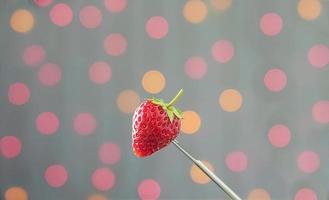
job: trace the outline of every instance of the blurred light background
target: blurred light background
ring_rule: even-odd
[[[182,199],[226,199],[225,195],[172,145],[146,159],[135,158],[131,149],[131,117],[134,110],[144,98],[155,96],[169,100],[181,88],[185,88],[185,94],[176,105],[185,111],[179,141],[194,155],[203,161],[244,199],[253,200],[320,200],[329,198],[329,68],[329,0],[266,0],[262,1],[222,0],[100,0],[88,1],[76,0],[68,1],[46,0],[0,0],[0,94],[1,117],[0,122],[0,199],[11,200],[35,200]]]

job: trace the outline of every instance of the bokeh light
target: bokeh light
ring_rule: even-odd
[[[69,176],[67,171],[65,167],[63,165],[55,164],[54,165],[48,166],[44,174],[44,177],[46,181],[50,187],[58,188],[63,186],[67,181]]]
[[[279,92],[283,90],[286,86],[287,82],[287,77],[284,71],[280,69],[276,68],[271,68],[273,69],[268,70],[265,75],[263,80],[266,87],[269,91],[274,92]]]
[[[320,16],[322,8],[321,2],[318,0],[299,0],[297,8],[299,16],[303,19],[306,20],[314,20],[318,18]]]
[[[225,11],[229,9],[231,7],[232,1],[233,0],[212,0],[210,1],[212,6],[217,10],[221,11]]]
[[[207,11],[207,7],[205,4],[202,0],[187,0],[185,4],[183,10],[183,15],[187,21],[191,23],[196,24],[203,22],[207,16],[208,10]]]
[[[106,9],[112,13],[119,13],[125,10],[127,6],[127,0],[104,0],[105,7],[108,8]]]
[[[23,188],[22,187],[14,186],[15,187],[11,187],[6,190],[4,194],[4,200],[28,200],[28,195],[27,191]]]
[[[107,200],[109,199],[105,196],[101,194],[99,194],[95,193],[97,194],[92,194],[88,196],[87,200]]]
[[[62,71],[60,67],[56,64],[50,63],[48,63],[44,65],[38,70],[38,78],[40,82],[40,83],[46,86],[53,86],[57,85],[60,81],[62,76]]]
[[[308,60],[311,65],[315,68],[321,69],[325,67],[329,62],[329,48],[325,45],[321,44],[317,44],[313,46],[312,46],[309,51],[308,54]]]
[[[97,61],[90,66],[89,71],[89,79],[93,82],[100,85],[105,84],[109,81],[112,75],[112,71],[110,65],[105,62],[101,61]]]
[[[185,73],[192,79],[201,79],[206,75],[208,68],[206,61],[201,57],[199,56],[192,56],[187,59],[185,63]]]
[[[312,115],[315,122],[323,124],[329,123],[329,101],[323,100],[315,103],[312,108]]]
[[[113,56],[120,56],[125,53],[126,50],[128,45],[127,42],[126,38],[121,34],[119,33],[114,33],[107,36],[104,41],[104,49],[107,54]]]
[[[96,189],[102,191],[106,191],[114,187],[116,180],[116,178],[113,172],[108,168],[97,168],[93,173],[91,179],[92,183],[95,188]]]
[[[159,71],[153,70],[149,70],[151,71],[147,71],[143,76],[142,81],[142,85],[145,91],[150,92],[148,93],[156,94],[162,91],[164,88],[166,84],[166,80],[163,74]]]
[[[98,156],[101,162],[105,164],[116,164],[121,158],[121,151],[119,145],[115,143],[110,142],[108,143],[103,143],[99,148],[98,152]]]
[[[247,200],[271,200],[270,194],[264,189],[260,188],[256,188],[256,189],[251,190],[248,195]]]
[[[36,5],[40,7],[45,7],[49,6],[52,2],[54,0],[33,0]]]
[[[14,83],[9,86],[8,93],[8,98],[9,102],[15,105],[23,105],[27,103],[29,101],[30,97],[30,90],[25,83],[17,82],[19,83]]]
[[[81,23],[84,27],[88,29],[92,29],[97,27],[101,24],[102,20],[102,15],[101,11],[95,6],[91,5],[90,6],[86,6],[81,9],[79,14],[79,18]]]
[[[300,153],[298,157],[297,162],[298,167],[302,172],[307,173],[313,173],[317,171],[319,169],[320,165],[320,158],[318,154],[316,152],[312,151],[305,151],[301,153]]]
[[[215,60],[220,63],[226,63],[230,61],[233,57],[235,53],[234,47],[230,41],[226,40],[220,40],[216,42],[215,42],[212,47],[212,55]]]
[[[234,151],[227,154],[225,159],[225,163],[228,168],[229,169],[234,172],[242,172],[246,170],[248,165],[248,158],[245,152],[239,151]]]
[[[289,128],[286,126],[282,124],[279,124],[272,126],[268,133],[268,139],[273,146],[278,148],[282,148],[287,146],[290,142],[291,138],[291,134]]]
[[[34,26],[35,22],[33,14],[28,10],[23,9],[19,9],[15,11],[14,11],[11,17],[10,21],[10,25],[13,30],[20,33],[26,33],[32,30]]]
[[[146,24],[146,25],[145,29],[149,37],[153,39],[161,39],[165,37],[168,33],[168,23],[166,19],[162,16],[154,16],[150,18],[149,18]]]
[[[51,112],[42,112],[44,113],[40,113],[36,119],[35,124],[37,129],[40,134],[47,135],[51,135],[56,133],[59,127],[60,123],[58,118],[56,114]]]
[[[71,8],[68,4],[62,3],[58,3],[52,8],[49,14],[51,21],[56,25],[60,27],[65,27],[71,24],[71,23],[73,19],[73,12]]]
[[[205,184],[210,182],[210,178],[194,164],[193,164],[190,170],[190,175],[193,181],[194,182],[200,184]],[[214,171],[214,168],[212,164],[208,161],[201,161],[210,169],[208,170]]]
[[[275,36],[280,33],[283,25],[283,21],[281,17],[281,16],[276,13],[266,13],[261,17],[260,24],[260,28],[263,33],[268,36]]]
[[[181,130],[183,133],[190,134],[194,134],[200,129],[201,123],[201,119],[197,112],[190,110],[183,112],[183,118],[181,122]]]
[[[23,56],[24,63],[28,66],[31,67],[35,67],[40,65],[44,61],[46,57],[46,53],[43,47],[40,45],[34,44],[36,45],[31,45],[25,48]]]
[[[79,114],[75,116],[73,124],[75,132],[80,135],[84,135],[85,136],[93,134],[96,128],[97,124],[96,119],[93,114],[89,113],[79,113]]]
[[[138,194],[141,199],[142,200],[155,200],[159,199],[161,191],[161,190],[160,186],[158,182],[152,179],[144,179],[143,181],[139,183],[138,188]]]
[[[294,200],[318,200],[317,195],[312,189],[308,188],[302,188],[300,189],[299,189],[295,195],[295,196]]]
[[[129,114],[129,113],[133,113],[137,107],[138,107],[140,102],[140,98],[136,92],[132,90],[125,90],[121,92],[120,93],[117,98],[117,102],[116,102],[118,107],[121,112]]]
[[[239,110],[242,105],[243,99],[239,91],[234,89],[227,89],[222,92],[219,97],[219,103],[222,109],[227,112],[234,112],[238,110]]]
[[[19,138],[15,136],[5,136],[1,138],[0,139],[0,154],[6,158],[10,159],[13,158],[17,157],[21,152],[22,146],[21,142]]]

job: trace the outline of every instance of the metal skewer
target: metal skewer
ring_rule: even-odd
[[[204,165],[201,161],[196,159],[184,149],[180,146],[178,141],[177,140],[173,140],[172,143],[183,153],[197,166],[215,183],[229,196],[231,200],[241,200],[241,198],[233,191],[219,178],[210,170],[208,169],[206,165]]]

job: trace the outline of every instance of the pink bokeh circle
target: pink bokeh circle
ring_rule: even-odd
[[[168,23],[166,19],[164,17],[160,16],[153,16],[147,21],[145,29],[149,37],[153,39],[159,39],[163,38],[167,35],[168,31]]]
[[[105,62],[99,61],[92,64],[89,69],[89,79],[93,82],[97,84],[105,84],[110,80],[112,73],[110,66]]]
[[[319,169],[320,165],[320,159],[319,155],[315,152],[311,151],[303,151],[298,157],[297,161],[298,167],[302,172],[307,173],[313,173]]]
[[[106,6],[107,10],[113,13],[117,13],[121,12],[125,10],[127,6],[127,0],[104,0],[105,8]]]
[[[300,188],[302,189],[298,190],[296,194],[295,193],[295,197],[294,200],[317,200],[317,195],[312,189],[306,188]]]
[[[102,20],[102,14],[100,10],[97,7],[93,6],[84,6],[80,11],[79,18],[81,23],[85,28],[92,29],[97,27],[101,24]]]
[[[329,123],[329,101],[317,101],[313,106],[312,110],[312,114],[314,121],[318,122],[319,123],[324,124]]]
[[[115,185],[116,179],[115,175],[110,169],[106,168],[99,168],[94,171],[92,175],[92,183],[95,188],[101,191],[106,191],[110,189]]]
[[[212,55],[215,60],[220,63],[225,63],[231,60],[233,57],[235,53],[234,47],[233,46],[230,41],[226,40],[220,40],[216,42],[215,42],[212,47]]]
[[[127,42],[125,37],[122,34],[118,33],[115,33],[108,35],[104,41],[104,48],[107,54],[113,56],[119,56],[123,54],[126,50],[127,46]]]
[[[105,143],[101,145],[98,151],[98,156],[101,162],[105,164],[115,164],[119,161],[121,157],[121,153],[120,148],[117,144],[113,143]]]
[[[278,92],[284,89],[287,83],[287,77],[284,71],[280,69],[274,68],[269,70],[268,70],[264,77],[264,83],[267,89],[272,92]]]
[[[58,118],[56,114],[51,112],[42,112],[44,113],[40,113],[36,119],[35,124],[37,129],[40,134],[47,135],[51,135],[56,133],[59,127],[60,123]]]
[[[327,64],[328,66],[329,60],[329,48],[326,46],[322,44],[318,44],[316,45],[315,45],[311,48],[310,49],[308,53],[308,58],[309,62],[314,68],[318,68],[319,69],[324,68]]]
[[[36,5],[40,7],[46,7],[52,3],[52,0],[33,0]]]
[[[246,170],[248,165],[248,159],[246,154],[244,153],[246,152],[238,151],[234,151],[236,152],[231,152],[226,155],[225,162],[226,165],[231,171],[236,172],[242,172]]]
[[[186,62],[185,63],[185,72],[190,78],[195,79],[199,79],[203,78],[205,74],[206,74],[208,69],[206,61],[201,57],[197,56],[193,56],[193,57],[188,58]]]
[[[61,165],[57,164],[53,165],[52,165],[47,168],[44,174],[44,177],[49,186],[56,188],[62,187],[67,181],[68,179],[68,173],[65,167]]]
[[[38,72],[38,78],[41,83],[46,86],[52,86],[56,85],[60,82],[62,75],[62,71],[60,67],[56,64],[51,63],[47,63],[40,68]]]
[[[24,51],[23,58],[25,64],[30,67],[35,67],[39,65],[44,61],[46,57],[46,53],[43,47],[39,45],[31,45],[27,47],[26,47]]]
[[[73,125],[74,127],[75,132],[81,135],[88,135],[93,134],[96,128],[96,120],[94,116],[90,113],[79,113],[74,119]]]
[[[290,131],[288,127],[282,124],[276,124],[278,125],[274,125],[269,131],[268,134],[268,138],[270,142],[273,146],[278,148],[282,148],[288,145],[291,139],[291,135]]]
[[[23,105],[27,103],[29,101],[30,97],[30,91],[28,87],[23,83],[18,82],[10,85],[8,91],[8,98],[9,102],[15,105]]]
[[[260,24],[260,28],[263,33],[268,36],[274,36],[280,33],[282,28],[283,22],[281,16],[276,13],[266,13],[261,17]]]
[[[64,3],[59,3],[54,6],[53,7],[50,12],[50,18],[53,23],[58,26],[63,27],[67,26],[72,22],[73,18],[73,14],[72,10],[70,6]]]
[[[9,159],[17,157],[21,152],[21,148],[22,148],[21,142],[19,138],[15,136],[5,136],[0,139],[0,152],[4,157]]]
[[[160,186],[158,182],[152,179],[146,179],[139,183],[138,190],[139,197],[143,200],[155,200],[159,199],[161,191],[161,190]]]

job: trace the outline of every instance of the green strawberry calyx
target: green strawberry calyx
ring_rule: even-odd
[[[174,117],[175,116],[180,119],[182,119],[182,111],[174,106],[174,105],[183,94],[183,89],[181,89],[173,99],[168,103],[164,102],[164,100],[162,99],[156,98],[152,98],[150,99],[153,104],[160,105],[166,112],[171,122],[173,121]]]

